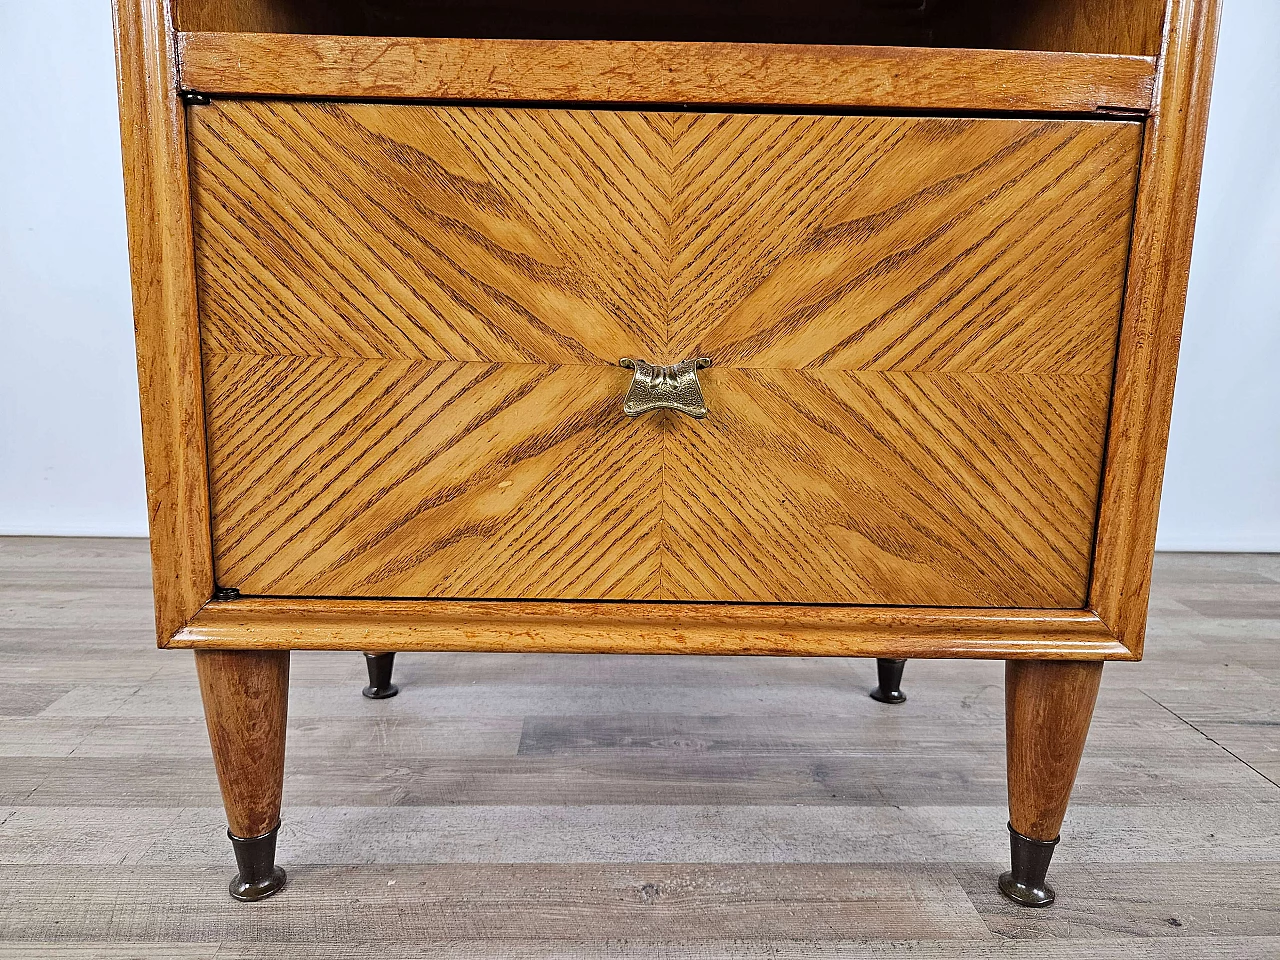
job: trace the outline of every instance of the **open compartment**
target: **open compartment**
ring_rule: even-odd
[[[782,5],[771,0],[613,0],[606,4],[592,0],[237,0],[173,0],[177,30],[184,31],[279,33],[345,36],[587,40],[703,41],[940,47],[1047,51],[1154,56],[1159,51],[1165,0],[796,0]]]

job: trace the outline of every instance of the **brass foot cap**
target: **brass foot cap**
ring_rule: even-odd
[[[250,838],[237,837],[228,830],[228,836],[231,841],[239,871],[229,884],[229,893],[235,900],[248,902],[261,900],[271,896],[283,888],[286,882],[286,872],[275,864],[276,845],[279,828],[279,824],[274,828],[261,836]]]
[[[1015,903],[1030,907],[1047,907],[1055,901],[1055,892],[1045,879],[1058,839],[1047,841],[1030,838],[1019,833],[1010,823],[1008,827],[1011,849],[1011,871],[1004,873],[999,879],[998,886],[1001,893]]]
[[[1035,886],[1015,880],[1012,872],[1007,872],[1000,876],[998,884],[1000,892],[1008,899],[1020,905],[1037,908],[1050,906],[1055,900],[1055,893],[1052,887],[1046,883]]]
[[[882,703],[891,704],[899,704],[905,702],[907,698],[905,694],[899,690],[884,691],[879,686],[869,693],[871,698]]]
[[[367,686],[363,688],[362,695],[366,698],[373,700],[387,699],[396,696],[400,690],[396,684],[389,684],[382,687]]]
[[[230,881],[229,890],[230,894],[234,899],[244,902],[251,902],[265,899],[275,894],[284,887],[287,879],[286,871],[281,866],[274,866],[270,875],[265,878],[249,881],[245,881],[238,875]]]

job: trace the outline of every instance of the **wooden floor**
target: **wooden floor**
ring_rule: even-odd
[[[0,958],[473,958],[594,957],[749,958],[1280,958],[1280,555],[1170,555],[1160,556],[1146,663],[1110,665],[1053,873],[1059,903],[1047,911],[1018,910],[999,899],[993,881],[1007,859],[1001,663],[912,661],[906,671],[907,704],[893,708],[869,700],[873,661],[423,654],[400,657],[398,699],[364,701],[362,658],[353,654],[295,653],[281,857],[292,881],[280,896],[258,905],[233,904],[225,890],[232,868],[190,653],[154,649],[144,542],[0,538]]]

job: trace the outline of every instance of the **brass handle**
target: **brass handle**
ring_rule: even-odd
[[[619,365],[633,370],[632,381],[623,403],[623,412],[631,418],[658,409],[671,409],[698,419],[704,418],[708,412],[696,371],[710,367],[712,360],[704,357],[662,366],[629,358],[619,359]]]

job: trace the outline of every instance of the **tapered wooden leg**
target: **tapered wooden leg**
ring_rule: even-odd
[[[877,658],[877,665],[878,686],[869,694],[872,698],[882,703],[895,704],[905,702],[906,697],[900,688],[906,659]]]
[[[1006,662],[1006,738],[1012,869],[1000,878],[1000,891],[1013,901],[1028,906],[1049,906],[1056,895],[1044,879],[1059,835],[1090,724],[1102,673],[1102,662],[1046,661],[1019,660]]]
[[[362,691],[363,696],[370,699],[384,699],[396,696],[399,691],[397,686],[391,682],[395,653],[376,653],[364,652],[369,680],[369,684]]]
[[[289,664],[289,651],[197,651],[195,655],[206,720],[238,870],[229,887],[232,896],[240,900],[258,900],[272,895],[285,885],[285,872],[275,864],[276,835],[279,827],[283,779]]]

